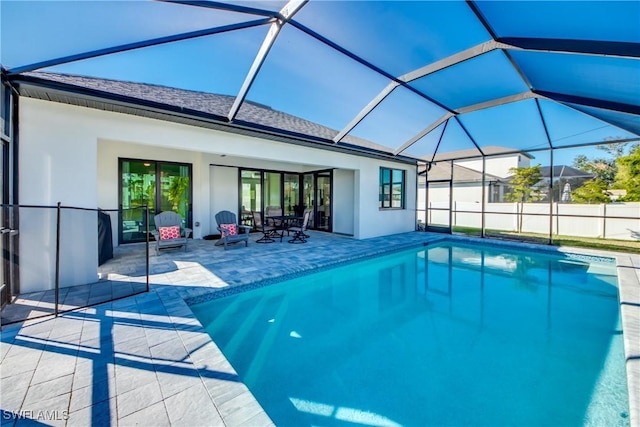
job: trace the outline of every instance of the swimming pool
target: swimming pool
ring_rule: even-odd
[[[627,388],[615,265],[605,260],[446,242],[374,258],[194,305],[192,310],[276,425],[338,425],[357,424],[381,426],[425,425],[629,425]]]

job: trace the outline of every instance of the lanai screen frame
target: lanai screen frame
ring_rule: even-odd
[[[561,217],[608,219],[637,219],[632,217],[600,215],[580,215],[574,214],[570,215],[553,213],[553,204],[557,203],[552,194],[552,189],[554,181],[554,151],[610,144],[624,144],[640,142],[640,138],[621,139],[577,144],[572,144],[555,148],[549,139],[549,147],[529,150],[508,150],[495,154],[485,154],[477,144],[475,147],[481,152],[481,156],[474,156],[452,157],[439,160],[439,162],[450,163],[451,167],[449,194],[449,206],[450,218],[454,211],[452,204],[454,183],[453,166],[459,160],[474,160],[480,158],[482,162],[481,201],[481,221],[480,238],[492,237],[486,235],[486,223],[485,218],[487,213],[514,215],[500,212],[487,212],[486,207],[487,203],[486,196],[486,159],[494,157],[502,157],[506,155],[525,155],[532,152],[548,152],[550,173],[548,186],[549,194],[549,214],[526,213],[527,216],[547,216],[549,225],[547,244],[554,245],[553,220]],[[429,211],[435,209],[429,207],[428,176],[431,164],[436,164],[435,158],[437,153],[437,149],[430,161],[419,164],[417,168],[416,179],[416,188],[419,189],[421,176],[425,181],[425,192],[424,207],[420,210],[418,192],[416,194],[416,224],[419,223],[419,212],[424,212],[427,219]],[[473,211],[455,210],[456,213],[477,214]],[[453,227],[450,220],[448,234],[453,233]],[[428,221],[425,221],[425,231],[428,231]],[[437,227],[430,231],[443,232]],[[543,122],[545,118],[541,115]],[[422,166],[423,170],[419,171]]]
[[[640,106],[575,95],[535,89],[528,76],[513,58],[512,52],[550,52],[587,55],[610,58],[640,59],[640,43],[620,41],[585,40],[533,37],[500,37],[480,9],[476,0],[464,0],[490,37],[487,41],[399,76],[393,74],[377,66],[294,19],[296,14],[307,4],[309,0],[290,0],[279,12],[229,3],[206,1],[193,1],[161,0],[160,2],[239,13],[259,18],[242,22],[113,46],[18,66],[6,69],[3,65],[3,74],[9,79],[20,74],[78,61],[185,40],[268,25],[269,30],[250,68],[227,116],[227,122],[233,122],[281,30],[286,25],[290,25],[323,44],[337,51],[390,81],[389,85],[379,93],[344,127],[331,140],[335,145],[345,141],[345,137],[368,115],[397,88],[402,87],[440,108],[446,113],[431,123],[420,132],[394,149],[392,155],[399,155],[421,138],[444,122],[453,118],[461,124],[458,117],[467,113],[529,99],[546,99],[565,104],[573,104],[632,114],[640,116]],[[459,108],[453,108],[435,99],[429,94],[410,85],[414,81],[494,51],[500,51],[505,55],[528,89],[522,92]]]

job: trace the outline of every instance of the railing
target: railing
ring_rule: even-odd
[[[67,206],[58,203],[54,206],[34,205],[2,205],[2,233],[10,235],[3,239],[3,264],[2,277],[5,290],[9,294],[8,303],[2,310],[3,324],[11,323],[28,319],[49,316],[135,295],[149,290],[149,231],[147,226],[144,262],[138,253],[133,268],[130,261],[122,264],[123,255],[112,260],[118,229],[117,224],[123,212],[118,209],[98,209]],[[142,209],[147,220],[149,214],[147,205],[135,209]]]

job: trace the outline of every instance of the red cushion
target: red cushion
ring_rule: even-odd
[[[160,238],[160,240],[164,240],[175,239],[180,238],[180,226],[170,226],[168,227],[159,227],[158,230]]]
[[[224,230],[228,230],[227,236],[228,235],[237,235],[237,228],[235,224],[220,224],[220,228]]]

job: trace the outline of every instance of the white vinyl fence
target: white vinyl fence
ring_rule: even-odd
[[[548,234],[550,229],[549,218],[549,209],[552,208],[553,233],[558,235],[629,240],[640,240],[640,203],[620,203],[595,205],[554,203],[552,207],[547,203],[531,203],[522,205],[522,232]],[[486,229],[506,231],[518,231],[518,227],[520,204],[516,203],[486,203],[485,224]],[[481,228],[482,220],[482,203],[454,201],[451,226],[459,226]],[[427,215],[429,224],[449,224],[448,202],[434,202],[429,204]],[[425,221],[424,211],[418,213],[418,219]]]

